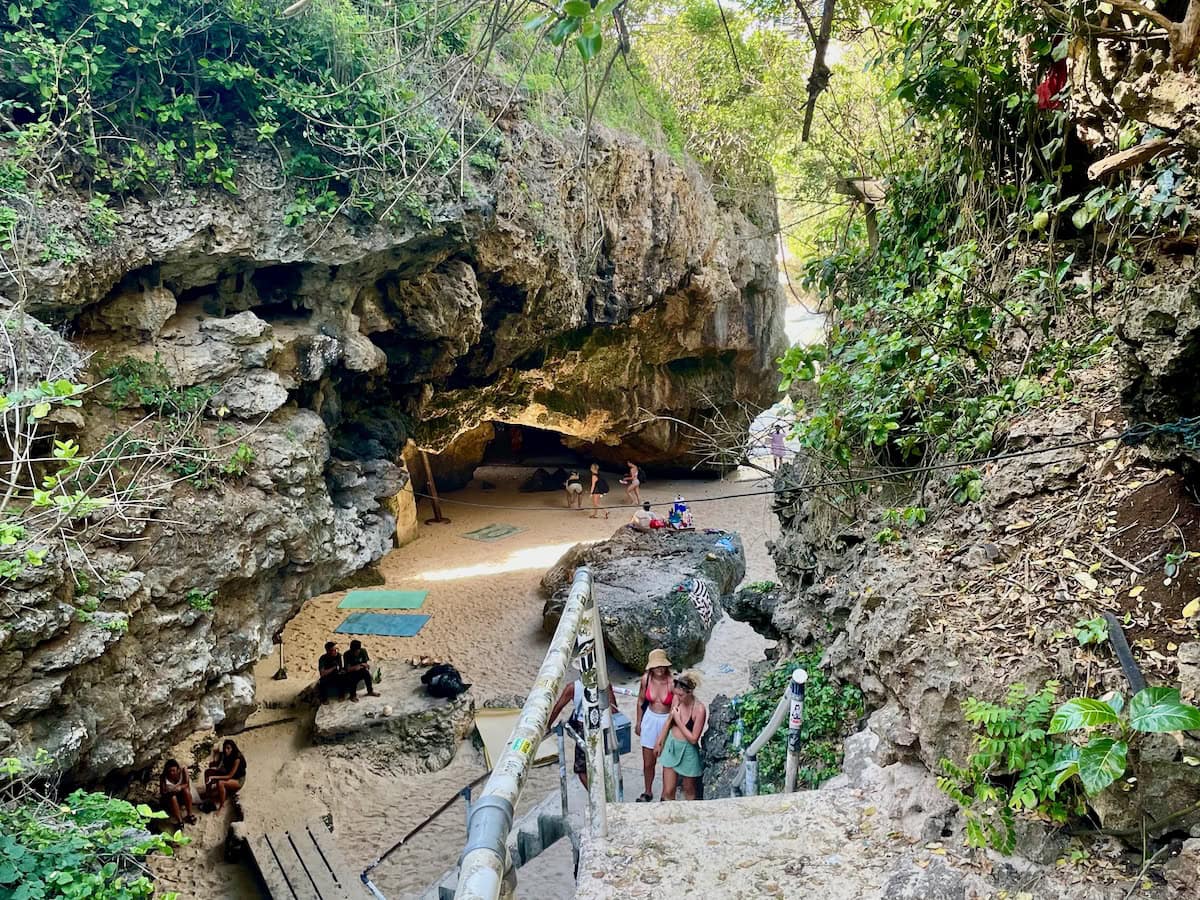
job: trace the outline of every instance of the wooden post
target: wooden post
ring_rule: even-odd
[[[420,450],[425,473],[427,478],[427,485],[434,514],[434,518],[426,520],[425,524],[444,523],[449,523],[451,520],[443,516],[441,509],[436,486],[426,451]]]

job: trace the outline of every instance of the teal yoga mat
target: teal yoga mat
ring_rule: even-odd
[[[422,606],[428,592],[423,590],[410,591],[392,590],[351,590],[338,606],[339,609],[417,609]]]
[[[492,542],[524,531],[525,529],[502,523],[494,523],[463,534],[463,537],[473,540],[485,542]]]
[[[335,629],[335,633],[344,634],[369,635],[405,637],[415,636],[429,619],[429,615],[417,614],[399,614],[364,612],[357,612],[350,615]]]

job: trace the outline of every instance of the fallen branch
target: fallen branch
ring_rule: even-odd
[[[1134,167],[1168,153],[1178,150],[1180,146],[1169,138],[1157,138],[1108,156],[1090,165],[1087,170],[1087,175],[1090,180],[1098,180],[1112,174]]]

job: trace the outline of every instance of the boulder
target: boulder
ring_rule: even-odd
[[[283,385],[279,375],[270,370],[254,369],[236,375],[227,380],[210,401],[211,408],[215,410],[225,409],[234,417],[252,419],[271,413],[285,404],[288,398],[288,391]]]
[[[699,662],[726,598],[745,575],[745,556],[739,535],[722,531],[641,533],[623,526],[609,540],[571,548],[542,580],[541,587],[546,599],[542,621],[547,632],[556,629],[576,566],[588,564],[593,572],[595,599],[599,607],[606,644],[616,660],[640,673],[652,648],[663,647],[677,668]]]
[[[401,764],[414,771],[437,771],[450,763],[460,742],[473,726],[474,700],[469,692],[451,700],[430,697],[421,681],[421,672],[405,667],[399,667],[388,671],[388,677],[378,685],[379,697],[370,697],[360,692],[358,703],[334,700],[323,702],[315,717],[313,736],[317,743],[349,743],[370,742],[380,755]]]

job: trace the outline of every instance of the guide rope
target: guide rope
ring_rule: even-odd
[[[1200,415],[1160,424],[1138,423],[1117,434],[1077,440],[1045,447],[1038,447],[1004,453],[914,467],[891,468],[864,475],[811,482],[798,482],[767,488],[687,500],[689,504],[702,503],[769,495],[785,494],[827,487],[836,487],[901,478],[907,478],[929,472],[962,468],[1118,441],[1131,446],[1142,443],[1157,435],[1174,437],[1189,449],[1200,449]],[[539,511],[561,513],[562,507],[491,504],[439,496],[439,502],[478,508],[512,511]],[[599,507],[607,511],[641,509],[641,504],[621,504]],[[404,488],[420,498],[432,499],[431,495],[415,490],[409,482]],[[671,507],[673,500],[651,503],[652,507]]]

